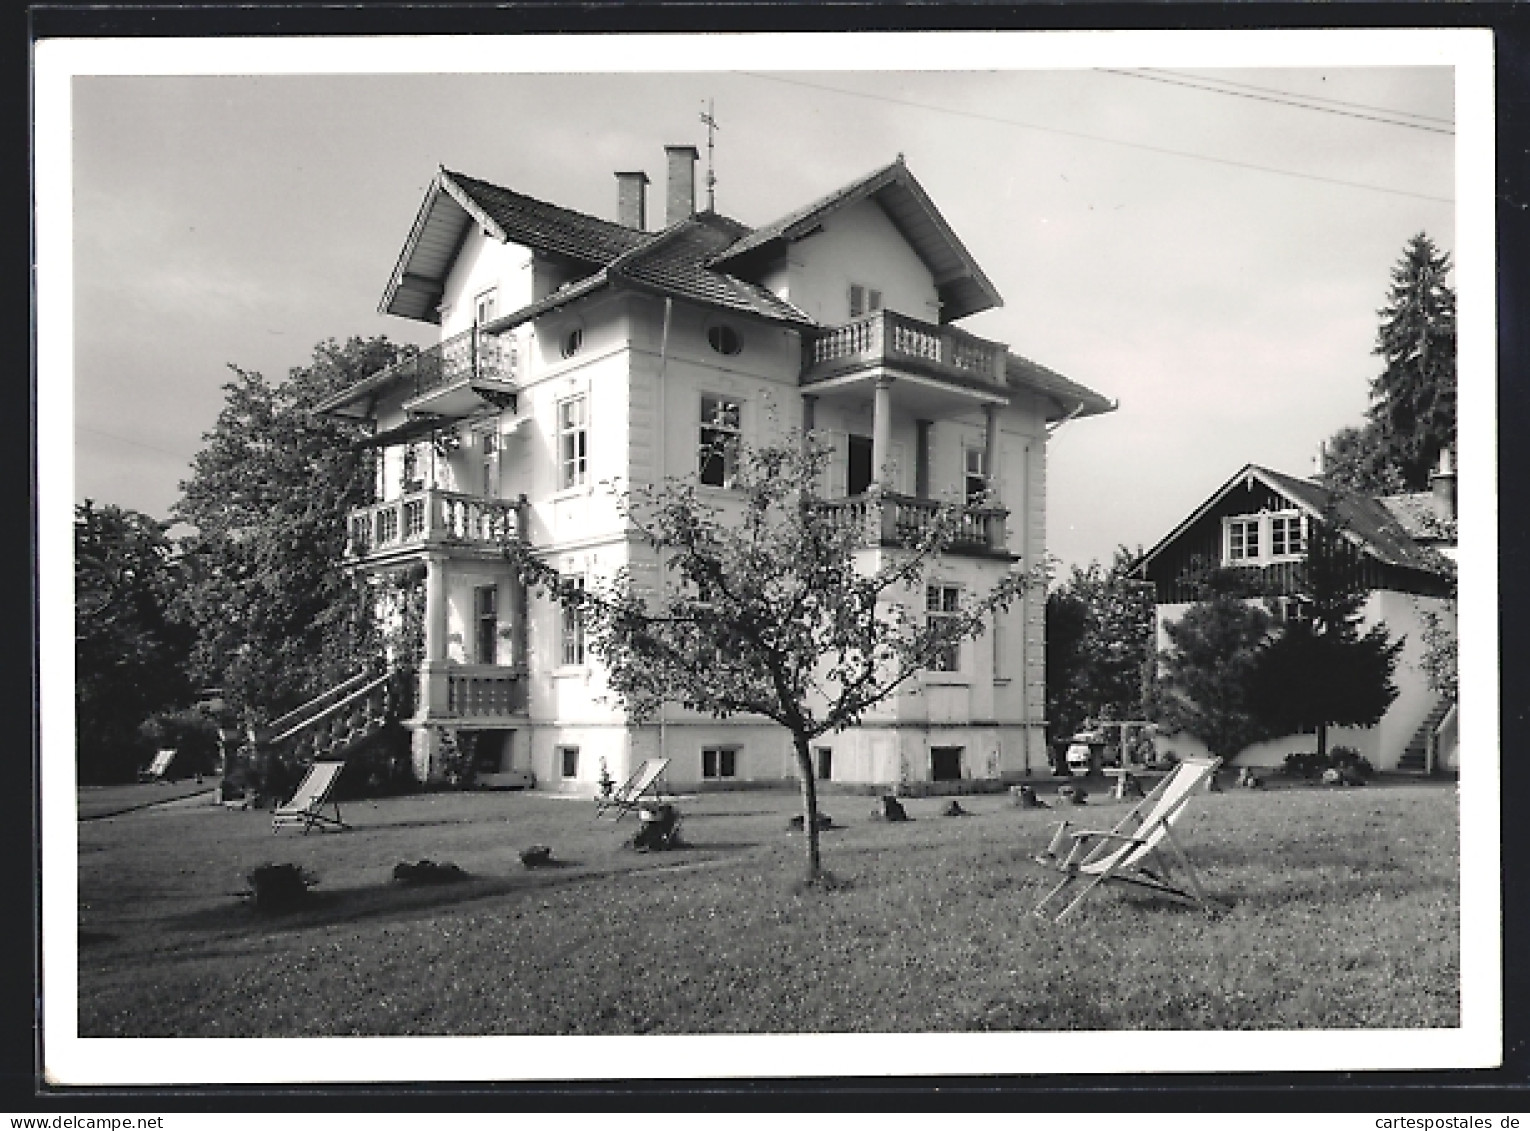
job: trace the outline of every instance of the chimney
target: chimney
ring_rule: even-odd
[[[665,146],[668,163],[668,178],[666,194],[666,225],[672,225],[693,215],[695,211],[694,166],[700,155],[694,146],[686,145]]]
[[[1439,467],[1431,473],[1429,481],[1436,505],[1436,510],[1445,521],[1455,521],[1457,500],[1457,480],[1453,465],[1452,451],[1448,448],[1441,449]]]
[[[618,222],[624,226],[641,231],[646,230],[646,189],[650,181],[646,173],[639,171],[630,171],[615,173],[618,184]]]

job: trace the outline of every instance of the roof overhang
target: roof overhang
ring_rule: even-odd
[[[378,308],[380,312],[432,323],[440,323],[439,304],[443,295],[446,278],[468,232],[475,226],[502,242],[508,240],[505,232],[445,170],[441,168],[428,189]]]
[[[356,451],[404,443],[452,427],[452,422],[433,416],[420,416],[396,427],[379,432],[356,441],[352,446]]]
[[[1045,413],[1045,422],[1052,424],[1116,411],[1120,403],[1039,364],[1012,352],[1006,356],[1005,374],[1008,384],[1012,387],[1036,393],[1050,403],[1051,409]]]
[[[840,191],[824,201],[739,241],[716,257],[711,265],[722,267],[730,263],[772,258],[786,245],[814,234],[821,228],[825,217],[868,199],[876,203],[930,271],[941,303],[940,319],[943,323],[1003,305],[1002,297],[901,159]]]

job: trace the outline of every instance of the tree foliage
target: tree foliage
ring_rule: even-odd
[[[1359,583],[1356,551],[1345,537],[1339,517],[1330,510],[1310,531],[1305,559],[1296,571],[1295,588],[1301,615],[1289,621],[1261,650],[1256,660],[1252,684],[1255,710],[1276,733],[1290,733],[1309,727],[1317,729],[1317,754],[1326,756],[1328,726],[1371,726],[1378,722],[1399,693],[1391,679],[1403,641],[1392,641],[1386,627],[1380,623],[1361,633],[1362,611],[1369,592]]]
[[[1456,445],[1456,294],[1447,281],[1451,268],[1450,256],[1437,248],[1425,233],[1418,233],[1409,241],[1393,271],[1387,301],[1378,314],[1380,321],[1374,353],[1382,359],[1384,369],[1372,380],[1366,426],[1343,429],[1331,439],[1323,475],[1326,485],[1374,493],[1425,489],[1442,450]]]
[[[1222,592],[1190,606],[1179,619],[1164,626],[1171,647],[1159,656],[1158,707],[1162,723],[1197,736],[1215,756],[1227,759],[1251,743],[1270,737],[1272,732],[1253,709],[1251,686],[1258,654],[1272,627],[1271,617],[1261,606]]]
[[[74,527],[77,765],[82,782],[129,780],[146,756],[139,728],[156,712],[187,704],[191,691],[184,669],[190,642],[188,633],[167,615],[180,578],[166,524],[142,513],[112,505],[98,507],[90,499],[76,506]]]
[[[987,593],[962,593],[959,603],[926,616],[927,582],[932,567],[960,529],[961,507],[942,504],[934,518],[900,548],[877,555],[863,551],[867,517],[852,507],[827,505],[817,492],[829,450],[814,441],[739,448],[731,498],[716,501],[700,496],[693,478],[621,492],[620,504],[641,557],[607,578],[578,582],[560,574],[529,545],[512,541],[505,550],[525,582],[583,617],[588,645],[633,721],[651,718],[666,701],[718,719],[748,714],[773,721],[790,732],[801,784],[810,882],[821,877],[817,803],[810,742],[857,724],[967,639],[979,636],[1025,584],[1014,572]]]
[[[196,530],[183,544],[188,580],[177,607],[197,632],[191,667],[201,682],[222,687],[228,705],[253,722],[282,713],[376,659],[368,596],[342,570],[346,513],[372,498],[371,455],[356,450],[357,426],[313,415],[310,410],[322,397],[394,362],[399,349],[381,337],[318,344],[308,365],[293,369],[282,383],[233,366],[223,409],[195,459],[173,513]]]
[[[1155,602],[1150,585],[1130,575],[1142,552],[1119,546],[1109,567],[1093,561],[1086,567],[1074,566],[1070,576],[1048,596],[1046,638],[1047,715],[1053,742],[1073,734],[1086,719],[1138,718],[1142,716],[1144,667],[1150,662],[1154,648]]]

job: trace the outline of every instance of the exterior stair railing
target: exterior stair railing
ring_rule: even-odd
[[[316,760],[339,758],[380,731],[399,716],[399,677],[391,670],[379,674],[373,671],[360,673],[267,725],[252,736],[256,758],[275,756],[286,763],[303,764]]]

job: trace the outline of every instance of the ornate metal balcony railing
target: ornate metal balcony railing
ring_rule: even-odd
[[[881,310],[804,340],[801,384],[809,384],[856,370],[878,367],[916,371],[967,386],[1004,388],[1007,347],[947,326],[932,325],[889,310]]]
[[[389,550],[451,544],[495,547],[519,531],[521,500],[500,500],[429,488],[351,511],[346,558],[356,560]]]
[[[408,356],[385,371],[388,376],[405,382],[415,398],[434,389],[466,379],[485,379],[507,383],[515,381],[518,368],[518,358],[514,340],[483,332],[477,326]]]
[[[822,502],[821,506],[837,523],[862,531],[867,544],[891,547],[907,545],[921,540],[935,521],[943,504],[936,500],[922,499],[890,492],[871,492],[858,496]],[[969,507],[960,510],[947,548],[948,552],[962,554],[1002,555],[1007,552],[1007,509],[996,507]]]

